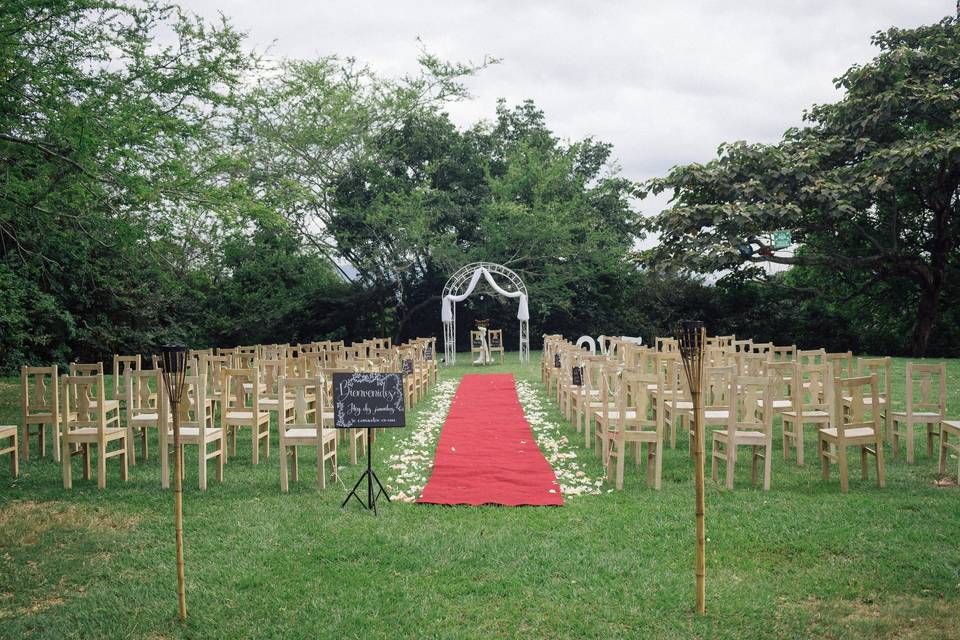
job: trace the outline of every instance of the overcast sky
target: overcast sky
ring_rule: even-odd
[[[214,20],[221,11],[248,37],[248,46],[278,57],[308,58],[333,54],[356,57],[385,75],[416,71],[420,37],[427,49],[445,59],[477,62],[490,55],[504,61],[467,82],[474,99],[448,107],[452,118],[463,127],[493,115],[498,97],[514,104],[531,97],[546,114],[549,127],[562,138],[574,140],[590,135],[613,144],[616,159],[627,177],[638,180],[664,174],[673,165],[710,159],[721,142],[742,139],[759,142],[777,141],[786,128],[799,124],[804,107],[839,98],[831,81],[854,63],[868,61],[876,54],[869,41],[874,32],[891,26],[908,27],[934,22],[955,12],[955,0],[790,0],[582,2],[500,0],[454,1],[182,0],[185,7]],[[645,201],[641,206],[645,213],[656,213],[663,202]]]

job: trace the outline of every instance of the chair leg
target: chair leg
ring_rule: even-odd
[[[144,462],[149,459],[149,432],[146,426],[141,428],[142,452]]]
[[[659,491],[662,486],[662,472],[663,450],[663,441],[661,437],[656,443],[655,458],[654,464],[655,468],[654,475],[654,488]]]
[[[127,452],[128,451],[125,447],[121,450],[124,452],[120,454],[121,462],[121,480],[125,482],[128,481],[129,475],[129,456]]]
[[[62,438],[61,451],[61,459],[63,478],[64,489],[68,490],[72,488],[72,457],[69,450],[69,444],[67,438]]]
[[[292,481],[296,484],[299,480],[299,462],[298,453],[299,447],[293,445],[292,450]]]
[[[19,477],[19,459],[18,436],[15,430],[12,436],[13,446],[13,450],[10,455],[11,474],[15,479]]]
[[[616,486],[617,490],[622,490],[624,485],[624,472],[626,453],[626,443],[623,439],[618,442],[618,449],[619,449],[617,458],[616,479]],[[621,426],[621,434],[623,428]]]
[[[21,429],[21,447],[19,453],[24,462],[29,462],[29,425],[26,420],[26,416],[24,414],[24,422]]]
[[[324,446],[322,442],[317,447],[317,485],[319,490],[323,490],[325,487],[324,458]]]
[[[280,444],[280,478],[281,490],[283,493],[287,493],[289,489],[288,480],[288,456],[289,452],[287,446]]]
[[[737,447],[735,442],[731,441],[730,437],[731,433],[728,433],[728,438],[726,442],[726,454],[727,458],[726,463],[726,478],[725,482],[727,489],[732,490],[734,487],[734,472],[736,460]]]
[[[265,456],[267,460],[269,460],[270,454],[270,422],[268,421],[264,426],[265,435],[263,439],[265,443]]]
[[[98,477],[97,478],[98,488],[103,489],[106,487],[106,445],[104,444],[98,447],[98,452],[99,454],[97,460],[98,466],[97,473]]]
[[[825,454],[824,447],[824,440],[818,437],[818,458],[820,459],[821,465],[822,479],[825,481],[829,481],[830,466],[830,462]]]
[[[914,464],[914,442],[913,421],[908,415],[906,422],[906,460],[908,464]]]
[[[717,464],[718,444],[716,437],[714,437],[712,441],[711,448],[711,477],[713,482],[717,482],[718,478]]]
[[[126,430],[126,435],[124,439],[124,444],[126,451],[126,456],[131,460],[130,464],[134,466],[136,465],[135,442],[133,427],[128,426]]]
[[[939,452],[939,459],[938,470],[941,475],[946,473],[947,443],[948,433],[941,427],[941,434]],[[958,477],[958,482],[960,482],[960,477]]]
[[[933,443],[935,435],[937,435],[935,431],[936,425],[935,423],[926,423],[927,449],[927,456],[932,459],[934,447]]]
[[[89,443],[83,443],[82,447],[83,469],[84,469],[83,476],[85,481],[89,481],[92,476],[90,448]]]
[[[797,462],[798,466],[804,466],[805,461],[804,458],[804,426],[802,419],[798,419],[796,423],[795,438],[797,450]]]
[[[782,417],[782,441],[783,457],[785,461],[789,458],[789,445],[788,426],[790,422],[786,417]]]
[[[763,485],[765,492],[770,489],[772,470],[772,438],[770,438],[764,448],[764,481]]]
[[[200,491],[206,491],[207,487],[207,443],[202,429],[198,434],[200,438],[198,442],[198,483]]]
[[[868,452],[866,446],[860,446],[861,470],[861,479],[866,482],[869,478],[869,469]]]
[[[841,490],[844,494],[849,490],[848,470],[847,458],[846,451],[847,447],[839,447],[837,452],[838,466],[840,477]]]
[[[758,462],[760,457],[759,452],[759,447],[755,445],[751,447],[751,485],[755,486],[757,482],[758,472]]]
[[[217,461],[216,477],[219,484],[223,482],[226,448],[225,436],[221,433],[221,437],[218,441],[219,450],[217,456]]]
[[[893,458],[896,459],[899,457],[899,435],[900,421],[894,418],[888,437],[891,446]]]
[[[254,421],[251,431],[252,435],[252,445],[253,449],[252,454],[252,462],[254,465],[259,464],[259,428],[256,422]]]
[[[876,458],[878,485],[879,488],[885,488],[885,476],[884,455],[882,439],[876,444]]]
[[[58,420],[55,423],[51,425],[52,439],[52,446],[54,461],[59,462],[61,461],[61,441],[60,424]]]

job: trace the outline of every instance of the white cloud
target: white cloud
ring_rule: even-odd
[[[276,56],[311,57],[334,54],[354,57],[391,76],[415,70],[419,36],[430,50],[446,59],[479,61],[488,54],[504,60],[468,82],[475,99],[450,106],[451,117],[462,126],[493,115],[497,98],[503,97],[513,104],[530,97],[546,112],[549,125],[562,138],[577,139],[589,135],[613,143],[616,157],[628,178],[641,179],[663,174],[673,165],[710,159],[721,141],[774,141],[789,127],[799,125],[803,108],[839,97],[831,81],[854,63],[867,61],[876,54],[868,40],[875,31],[892,26],[908,27],[934,22],[954,11],[954,0],[839,0],[707,2],[702,0],[623,2],[411,1],[242,1],[184,0],[184,6],[209,19],[221,12],[250,37],[247,44]],[[663,199],[642,204],[646,212],[656,211]]]

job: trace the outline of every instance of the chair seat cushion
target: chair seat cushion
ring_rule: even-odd
[[[792,401],[788,399],[775,399],[770,403],[774,409],[780,409],[787,408],[792,406]],[[764,404],[763,399],[758,399],[757,403],[761,408]]]
[[[910,414],[914,417],[929,418],[934,418],[939,419],[943,416],[938,412],[915,411]],[[904,411],[896,411],[892,412],[892,416],[906,418],[908,414]]]
[[[251,421],[253,418],[253,411],[227,411],[226,418],[228,421],[233,420],[242,420]],[[260,420],[269,419],[269,413],[264,412],[260,412]]]
[[[845,438],[855,438],[874,437],[874,429],[870,427],[858,427],[845,430]],[[835,438],[837,437],[837,428],[827,428],[821,429],[818,431],[822,434]]]
[[[738,430],[735,437],[737,441],[754,441],[762,443],[768,438],[766,433],[759,431]],[[727,439],[728,435],[727,430],[716,430],[712,432],[715,438]]]
[[[82,428],[71,429],[69,433],[69,437],[72,438],[79,436],[83,438],[97,437],[99,430],[95,427],[80,427]],[[126,436],[126,428],[104,428],[107,440]]]
[[[799,412],[799,416],[803,418],[828,418],[831,416],[828,412],[816,410],[812,410],[810,411],[805,411]],[[798,416],[798,412],[792,411],[787,411],[783,412],[784,416],[796,418]]]
[[[199,427],[181,427],[180,429],[181,437],[197,439],[199,438]],[[209,428],[204,431],[206,440],[218,439],[221,433],[221,429],[217,428]],[[168,438],[173,439],[173,431],[168,429]]]

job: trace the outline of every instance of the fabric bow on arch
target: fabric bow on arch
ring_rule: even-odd
[[[476,287],[482,275],[487,282],[498,294],[511,298],[519,298],[517,319],[522,321],[529,320],[529,315],[527,295],[520,291],[506,291],[495,282],[491,273],[486,268],[481,266],[475,270],[466,291],[462,295],[447,294],[442,301],[442,322],[453,322],[453,303],[462,301],[469,297]]]

